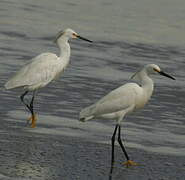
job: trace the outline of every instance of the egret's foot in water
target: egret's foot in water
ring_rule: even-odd
[[[33,114],[28,120],[28,122],[31,121],[31,128],[35,128],[36,124],[36,121],[37,119],[35,114]]]
[[[139,164],[134,162],[134,161],[129,160],[123,163],[123,165],[127,167],[127,168],[131,166],[137,166]]]

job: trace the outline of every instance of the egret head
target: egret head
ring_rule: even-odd
[[[161,71],[160,67],[157,65],[153,64],[149,64],[145,66],[144,69],[147,73],[148,75],[152,74],[156,74],[156,73]]]
[[[92,41],[87,39],[80,36],[73,30],[69,28],[65,29],[67,30],[61,31],[56,35],[55,42],[57,42],[60,38],[64,37],[68,39],[77,38],[82,40],[87,41],[92,43]]]
[[[162,71],[159,66],[158,66],[154,64],[148,64],[150,65],[146,65],[146,69],[148,72],[148,74],[156,74],[157,73],[163,76],[165,76],[171,79],[175,80],[175,78]]]
[[[134,74],[131,78],[131,79],[136,78],[142,79],[141,78],[141,77],[143,74],[143,73],[148,75],[155,74],[159,74],[163,76],[165,76],[171,79],[175,80],[175,78],[162,71],[158,65],[153,64],[149,64],[145,66],[143,67],[145,68],[141,68],[143,69],[139,71]]]

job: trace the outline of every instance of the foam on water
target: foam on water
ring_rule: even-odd
[[[26,127],[26,122],[27,116],[24,112],[15,110],[17,111],[9,111],[8,117],[9,117],[8,121],[13,121],[19,123],[15,126],[23,126],[22,130],[26,132],[26,131],[34,133],[44,134],[51,135],[58,135],[65,136],[78,137],[86,140],[95,142],[102,143],[110,144],[110,138],[112,134],[113,128],[113,123],[111,126],[110,124],[106,125],[106,122],[102,121],[99,122],[95,121],[91,121],[84,123],[80,122],[76,119],[47,115],[39,115],[38,120],[37,127],[33,129]],[[126,136],[126,146],[134,148],[142,149],[146,151],[152,152],[156,152],[164,154],[170,154],[184,156],[185,154],[185,150],[184,135],[175,134],[166,129],[162,127],[153,126],[149,127],[148,125],[139,125],[132,122],[123,122],[122,128],[125,136]]]

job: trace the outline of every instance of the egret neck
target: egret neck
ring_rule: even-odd
[[[60,55],[59,57],[63,62],[65,65],[66,66],[68,65],[70,58],[70,46],[68,42],[69,38],[65,36],[61,37],[60,39],[58,39],[57,43],[59,47],[60,51]]]
[[[145,70],[141,70],[143,71],[139,72],[139,77],[141,85],[141,86],[146,93],[147,98],[148,100],[151,96],[153,92],[154,86],[153,80],[150,78]]]

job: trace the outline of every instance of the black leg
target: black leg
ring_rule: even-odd
[[[33,95],[30,103],[30,107],[29,105],[32,116],[34,115],[33,104],[35,96],[35,92],[34,90]]]
[[[27,95],[28,91],[25,91],[20,97],[20,98],[22,102],[29,110],[31,113],[31,108],[30,107],[24,100],[25,95]]]
[[[20,97],[20,98],[22,102],[28,109],[31,113],[31,117],[32,118],[28,119],[27,124],[29,124],[29,121],[32,120],[31,124],[32,122],[32,127],[35,127],[35,119],[36,121],[34,112],[33,108],[33,104],[35,96],[35,90],[33,93],[32,100],[31,98],[30,104],[27,104],[24,99],[24,98],[28,92],[28,91],[24,92]]]
[[[24,100],[24,98],[28,93],[28,91],[25,91],[20,97],[20,98],[22,102],[28,109],[31,113],[33,116],[34,113],[33,108],[33,104],[35,96],[35,92],[34,90],[33,95],[29,106]]]
[[[119,125],[117,124],[115,127],[115,129],[113,133],[112,140],[112,153],[111,162],[111,166],[109,176],[109,180],[113,179],[112,178],[112,174],[114,165],[114,152],[115,138],[117,130],[117,129]]]
[[[125,158],[126,156],[127,161],[130,159],[126,151],[126,149],[125,149],[121,139],[121,127],[119,124],[118,131],[118,141],[121,147],[123,152],[124,152]]]

